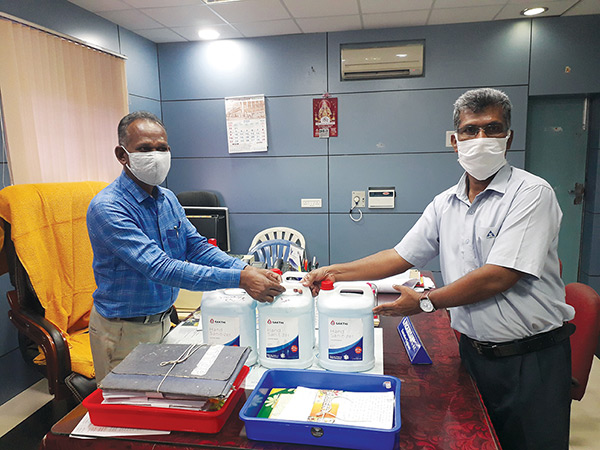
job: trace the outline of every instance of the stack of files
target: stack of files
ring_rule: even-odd
[[[104,398],[103,404],[119,404],[187,409],[202,411],[216,410],[224,403],[232,392],[233,384],[240,373],[250,352],[250,348],[218,345],[198,344],[140,344],[98,384]]]

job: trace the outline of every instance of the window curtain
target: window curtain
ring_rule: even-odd
[[[128,110],[124,59],[31,26],[0,17],[0,95],[4,120],[7,157],[12,184],[78,181],[113,181],[123,168],[115,158],[114,148],[117,144],[117,124]]]

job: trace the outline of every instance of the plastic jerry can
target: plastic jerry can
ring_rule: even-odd
[[[308,272],[292,271],[287,271],[282,276],[282,280],[285,282],[296,282],[300,283],[303,278],[308,274]],[[318,329],[318,314],[316,300],[313,302],[314,312],[314,320],[315,318],[314,327],[316,329]],[[310,289],[306,288],[311,295]]]
[[[317,307],[319,315],[319,354],[318,361],[320,366],[329,370],[348,372],[357,372],[369,370],[374,367],[374,319],[372,310],[375,305],[375,296],[372,288],[368,283],[345,282],[334,283],[325,279],[321,284],[321,288],[317,302]]]
[[[251,348],[251,352],[245,364],[251,366],[257,362],[256,307],[256,302],[242,289],[237,288],[205,292],[201,304],[203,342],[210,344],[219,344],[231,346],[245,346]]]
[[[314,321],[314,301],[309,289],[296,282],[289,281],[282,283],[287,290],[276,297],[272,303],[258,303],[257,308],[259,327],[259,363],[266,368],[293,368],[298,369],[310,367],[313,363],[315,334]]]

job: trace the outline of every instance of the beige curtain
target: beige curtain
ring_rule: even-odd
[[[0,92],[5,127],[7,154],[12,184],[77,181],[111,181],[120,173],[121,167],[114,155],[114,148],[117,144],[117,123],[128,111],[125,66],[123,59],[35,28],[0,17]]]

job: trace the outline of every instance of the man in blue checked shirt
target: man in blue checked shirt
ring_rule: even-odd
[[[170,167],[170,150],[164,125],[155,115],[145,112],[136,112],[123,117],[118,126],[119,145],[115,149],[115,155],[124,168],[121,175],[92,199],[87,214],[87,226],[94,254],[93,267],[97,288],[93,295],[94,303],[90,318],[90,340],[96,376],[98,382],[141,342],[160,342],[170,328],[170,313],[180,288],[199,291],[236,287],[244,288],[257,301],[270,302],[283,290],[280,276],[270,271],[253,268],[208,243],[206,238],[200,235],[185,216],[184,210],[172,192],[159,186],[165,179]]]

